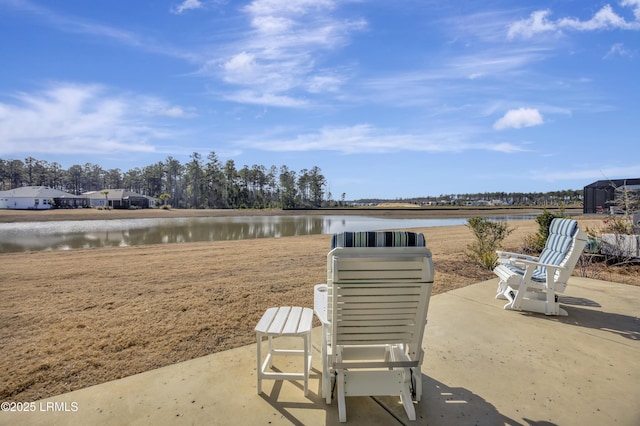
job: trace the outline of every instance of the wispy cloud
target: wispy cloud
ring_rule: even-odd
[[[199,0],[184,0],[183,2],[176,6],[171,9],[171,12],[177,14],[181,14],[186,11],[189,10],[201,9],[203,7],[203,3]]]
[[[239,40],[228,47],[229,53],[223,59],[217,58],[205,65],[201,71],[205,73],[221,70],[221,78],[230,85],[240,87],[238,93],[226,97],[239,102],[247,101],[266,105],[296,107],[308,104],[302,97],[306,94],[313,94],[336,91],[347,78],[339,70],[320,68],[322,52],[328,52],[349,44],[350,35],[365,28],[367,23],[361,19],[341,19],[333,15],[339,4],[333,0],[302,0],[293,2],[288,0],[256,0],[241,9],[249,24],[246,32]],[[250,98],[246,93],[254,93]]]
[[[614,57],[625,57],[630,58],[635,56],[635,52],[626,48],[623,43],[615,43],[604,56],[604,59],[610,59]]]
[[[467,140],[468,135],[462,130],[441,130],[431,133],[401,133],[388,129],[378,128],[369,124],[358,124],[358,125],[339,127],[323,127],[316,132],[280,137],[262,137],[258,140],[245,140],[240,144],[268,151],[332,151],[347,154],[380,153],[408,151],[437,153],[442,152],[461,152],[473,150],[478,150],[511,153],[526,151],[522,147],[509,143],[502,142],[494,143],[487,142],[473,143]]]
[[[73,16],[60,14],[48,8],[38,5],[27,0],[14,0],[9,3],[14,9],[26,12],[38,17],[46,22],[51,26],[65,32],[93,35],[117,40],[120,42],[135,46],[142,46],[145,44],[135,34],[118,28],[101,24]]]
[[[13,9],[30,14],[42,21],[46,25],[61,32],[86,35],[111,41],[137,49],[178,58],[194,62],[201,61],[201,54],[164,44],[152,38],[141,35],[135,32],[113,26],[107,25],[88,19],[68,14],[59,13],[51,9],[38,5],[27,0],[13,0],[8,3]]]
[[[238,103],[258,105],[266,105],[280,107],[293,107],[297,108],[307,106],[308,104],[305,100],[289,96],[270,93],[266,93],[250,90],[241,90],[225,95],[225,99]]]
[[[530,65],[544,60],[548,55],[549,48],[535,46],[515,48],[511,45],[504,48],[492,46],[476,53],[466,53],[443,58],[431,58],[432,67],[422,70],[410,70],[384,75],[379,75],[357,81],[353,84],[359,89],[349,95],[349,99],[362,103],[399,107],[426,106],[432,108],[432,112],[440,113],[447,109],[451,111],[462,109],[480,108],[475,102],[484,94],[491,93],[492,98],[503,91],[505,82],[528,71]],[[526,81],[527,86],[534,84],[534,80]],[[477,83],[477,79],[482,79],[481,83]]]
[[[541,33],[554,32],[560,32],[564,30],[585,31],[604,30],[608,29],[633,30],[640,30],[640,0],[624,0],[619,4],[622,6],[632,8],[634,19],[630,21],[621,16],[608,4],[604,6],[589,19],[583,20],[572,17],[566,17],[555,20],[550,19],[552,14],[551,10],[542,10],[534,11],[527,19],[523,19],[509,25],[507,34],[510,39],[521,37],[527,39]]]
[[[476,79],[482,77],[492,77],[520,71],[532,63],[540,61],[548,54],[548,48],[537,46],[529,46],[516,49],[501,47],[498,49],[486,49],[476,53],[463,55],[451,59],[447,75],[454,77],[462,77],[470,79]]]
[[[519,108],[510,110],[502,117],[495,122],[493,126],[495,130],[502,130],[510,128],[517,128],[537,126],[543,124],[543,117],[537,109],[527,108]]]
[[[0,102],[0,154],[5,155],[25,151],[26,147],[31,153],[94,153],[152,152],[156,150],[151,141],[170,137],[173,133],[165,126],[154,122],[159,117],[183,118],[193,116],[194,112],[154,97],[125,93],[114,93],[106,87],[99,85],[81,85],[65,83],[53,84],[45,90],[37,93],[17,93],[12,98],[13,102]]]

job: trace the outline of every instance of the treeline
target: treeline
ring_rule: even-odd
[[[109,189],[123,189],[156,198],[178,208],[304,208],[321,207],[324,202],[326,181],[319,168],[304,169],[297,172],[285,166],[267,168],[262,165],[243,166],[239,170],[232,159],[222,164],[213,151],[204,160],[201,154],[194,152],[190,157],[190,161],[184,164],[169,155],[166,160],[140,168],[135,168],[124,172],[117,168],[106,170],[96,164],[74,165],[65,170],[58,162],[49,162],[29,157],[24,160],[0,159],[0,191],[26,186],[46,186],[77,195],[87,192]]]
[[[488,201],[494,203],[502,203],[507,205],[526,206],[567,205],[583,203],[583,190],[575,190],[569,189],[563,190],[544,192],[525,193],[521,192],[490,192],[470,194],[442,195],[437,198],[460,204],[468,202]]]
[[[452,194],[442,194],[438,196],[419,197],[390,200],[370,199],[357,200],[358,204],[376,204],[382,202],[400,202],[418,205],[464,206],[471,205],[482,205],[486,204],[495,205],[532,206],[564,206],[580,204],[583,202],[583,190],[573,190],[569,189],[556,191],[530,193],[516,192],[495,192]]]

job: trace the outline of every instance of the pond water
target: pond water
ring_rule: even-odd
[[[0,253],[54,250],[63,250],[155,244],[266,238],[319,234],[331,234],[343,231],[361,231],[420,228],[427,227],[461,225],[466,223],[466,218],[436,219],[400,219],[334,215],[318,216],[300,216],[221,217],[193,218],[101,220],[0,223]],[[488,218],[492,220],[508,220],[529,219],[536,217],[527,215],[495,218]]]

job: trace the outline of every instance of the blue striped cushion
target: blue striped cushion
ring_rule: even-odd
[[[425,247],[426,243],[424,235],[420,233],[401,231],[377,231],[379,232],[370,231],[368,232],[345,232],[334,234],[332,238],[331,248],[358,247]]]
[[[569,219],[556,218],[552,220],[549,230],[549,235],[544,248],[539,257],[539,262],[556,265],[560,265],[567,255],[572,243],[574,235],[577,229],[577,221]],[[546,268],[542,267],[538,267],[533,271],[532,279],[536,281],[542,282],[546,281]]]

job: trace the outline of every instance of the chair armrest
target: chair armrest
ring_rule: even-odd
[[[528,266],[539,267],[537,266],[544,267],[550,269],[566,269],[566,267],[554,264],[543,263],[535,261],[523,260],[518,260],[523,264]]]
[[[314,312],[315,314],[323,325],[329,324],[327,316],[328,292],[328,288],[327,284],[319,284],[314,286]]]
[[[502,251],[499,250],[495,252],[499,255],[499,260],[519,261],[521,260],[536,261],[539,257],[527,255],[519,253],[510,252]]]

